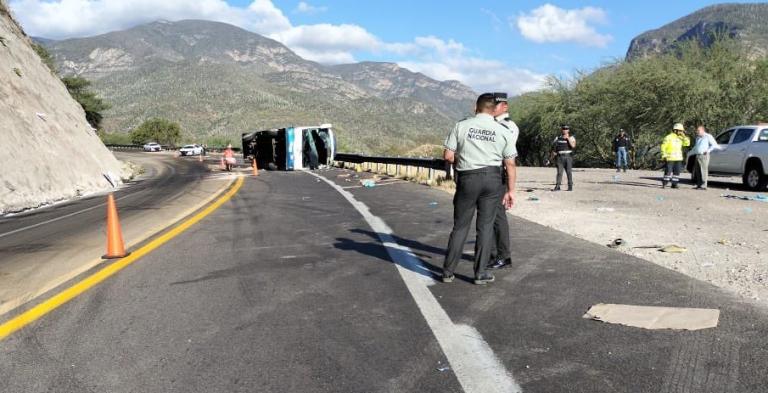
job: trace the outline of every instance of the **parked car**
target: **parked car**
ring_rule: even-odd
[[[751,190],[763,190],[768,184],[768,124],[733,126],[715,137],[722,149],[713,151],[710,155],[709,174],[716,176],[741,176],[744,185]],[[695,158],[689,151],[687,162],[687,170],[693,174]]]
[[[191,145],[186,145],[184,146],[179,150],[182,157],[183,156],[202,155],[203,151],[203,150],[202,146],[195,144],[189,144]]]
[[[143,151],[154,152],[161,151],[162,149],[161,145],[155,142],[149,142],[143,146]]]

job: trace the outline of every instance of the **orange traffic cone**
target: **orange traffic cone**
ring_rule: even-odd
[[[253,176],[259,176],[259,174],[256,160],[255,157],[252,161],[252,164]]]
[[[107,202],[107,253],[101,258],[108,259],[123,258],[130,253],[126,253],[115,201],[113,194],[110,193]]]

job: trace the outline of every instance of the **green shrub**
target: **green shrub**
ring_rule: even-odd
[[[130,133],[130,140],[135,144],[142,144],[153,141],[161,144],[175,146],[181,139],[181,128],[179,124],[162,118],[153,118],[146,121]]]

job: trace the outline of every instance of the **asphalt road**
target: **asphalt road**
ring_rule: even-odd
[[[0,316],[5,313],[100,262],[99,257],[105,253],[105,197],[102,193],[15,215],[0,218]],[[209,171],[205,163],[201,163],[194,159],[178,159],[169,154],[147,153],[117,153],[118,157],[142,165],[146,172],[136,180],[115,192],[125,241],[130,246],[168,225],[206,201],[229,182],[218,173]]]
[[[120,202],[121,214],[128,215],[137,210],[148,208],[161,202],[171,201],[181,195],[181,191],[204,177],[208,169],[195,160],[180,160],[165,154],[115,152],[118,159],[135,161],[142,164],[145,171],[136,182],[127,184],[113,194]],[[64,232],[70,233],[104,221],[104,210],[98,208],[106,205],[102,194],[95,194],[70,201],[9,216],[0,217],[0,249],[4,249],[12,245],[21,244]]]
[[[430,270],[438,271],[451,225],[451,195],[404,181],[363,188],[345,172],[333,170],[318,173],[341,190],[308,173],[264,172],[257,178],[249,177],[238,194],[201,222],[106,281],[0,342],[0,386],[10,392],[492,392],[502,385],[509,391],[543,392],[767,392],[768,378],[763,371],[768,363],[768,313],[704,283],[649,263],[519,219],[511,219],[515,267],[499,272],[495,284],[477,287],[468,282],[472,262],[461,263],[456,283],[433,283]],[[644,330],[581,319],[585,311],[596,302],[714,308],[722,310],[718,328],[694,332]],[[485,387],[480,375],[499,382]]]

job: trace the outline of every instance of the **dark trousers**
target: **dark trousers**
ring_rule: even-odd
[[[508,222],[506,213],[506,209],[500,202],[497,206],[497,210],[493,225],[495,249],[490,253],[496,256],[496,258],[505,259],[511,257],[510,244],[510,238]],[[503,197],[505,186],[502,186],[502,190],[500,193]]]
[[[476,170],[466,171],[459,171],[457,175],[457,188],[454,197],[454,225],[449,240],[443,269],[445,274],[453,274],[463,254],[464,248],[472,220],[477,212],[476,227],[476,250],[474,264],[475,277],[478,277],[484,273],[490,257],[490,251],[493,239],[493,224],[497,214],[502,196],[500,182],[500,167],[487,167]]]
[[[560,186],[562,182],[563,170],[566,173],[569,187],[573,185],[572,169],[573,167],[573,158],[571,154],[558,154],[556,163],[557,165],[557,171],[556,186]]]
[[[664,176],[662,182],[665,187],[668,182],[671,182],[673,188],[677,188],[679,181],[679,177],[682,167],[682,161],[667,161],[665,165],[665,169]]]

